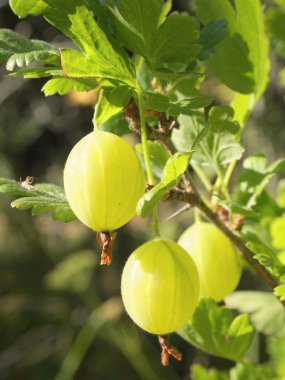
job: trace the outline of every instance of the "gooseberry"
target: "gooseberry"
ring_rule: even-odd
[[[121,287],[122,298],[126,311],[136,324],[148,332],[159,335],[164,335],[175,331],[181,328],[190,318],[197,304],[199,297],[199,280],[196,266],[188,253],[176,243],[170,240],[158,238],[146,243],[139,247],[131,254],[126,263],[122,274]]]
[[[121,138],[111,133],[103,131],[95,130],[80,140],[71,151],[67,159],[64,171],[64,185],[66,196],[71,208],[80,221],[89,227],[97,231],[102,232],[112,231],[120,227],[125,224],[134,216],[138,200],[143,195],[145,187],[145,182],[144,173],[140,162],[132,148]]]
[[[195,223],[184,232],[179,239],[178,242],[192,257],[197,267],[200,281],[200,297],[210,297],[218,302],[222,300],[236,288],[240,280],[242,269],[240,261],[236,250],[230,241],[217,227],[212,224],[200,221]]]

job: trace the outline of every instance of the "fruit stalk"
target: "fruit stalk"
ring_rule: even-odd
[[[138,103],[140,119],[141,131],[141,139],[145,164],[146,171],[148,184],[152,186],[155,185],[155,182],[151,167],[151,164],[150,157],[147,145],[147,135],[145,117],[145,109],[143,101],[141,89],[138,86],[137,93]]]
[[[164,366],[168,366],[169,364],[169,357],[171,356],[178,361],[181,361],[182,359],[182,354],[174,347],[170,345],[169,335],[162,335],[158,337],[158,338],[161,348],[161,361]]]
[[[138,84],[137,89],[137,93],[139,113],[140,121],[141,139],[143,151],[144,160],[145,164],[148,185],[153,186],[155,185],[155,180],[152,171],[150,157],[147,144],[147,132],[145,118],[145,109],[141,90]],[[154,231],[156,236],[160,236],[159,224],[157,207],[155,207],[153,211],[153,221]]]

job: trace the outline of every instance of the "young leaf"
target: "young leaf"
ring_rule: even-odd
[[[180,100],[171,100],[170,97],[154,92],[145,92],[144,94],[146,107],[153,110],[160,112],[167,112],[171,116],[177,116],[180,114],[188,115],[192,115],[194,109],[198,109],[203,108],[209,105],[212,101],[212,99],[203,97],[202,95],[198,96],[195,96],[187,98],[186,97]]]
[[[53,78],[48,81],[42,88],[42,90],[46,96],[54,95],[55,94],[64,95],[69,93],[73,90],[79,92],[90,91],[98,86],[98,82],[94,79],[90,78],[91,79],[76,78],[78,79],[72,78],[67,78],[61,77],[63,78]]]
[[[25,210],[32,209],[32,214],[35,215],[51,213],[54,220],[58,220],[67,223],[77,219],[70,207],[61,188],[55,185],[47,184],[37,184],[33,186],[25,181],[20,183],[13,180],[2,178],[0,178],[0,192],[22,197],[12,202],[11,206],[20,210]]]
[[[119,112],[119,113],[110,118],[105,122],[99,124],[99,129],[102,130],[109,132],[114,133],[120,136],[130,133],[130,130],[128,124],[124,118],[122,112]]]
[[[230,371],[230,380],[263,380],[276,379],[274,371],[270,367],[268,364],[260,365],[258,365],[246,362],[239,362],[241,363],[237,363],[236,367],[232,368]]]
[[[281,284],[283,285],[280,285],[274,288],[274,294],[275,296],[280,298],[281,301],[284,301],[285,299],[285,284]]]
[[[47,62],[59,66],[60,64],[59,50],[50,44],[46,42],[38,40],[30,40],[10,30],[6,29],[0,29],[0,63],[7,61],[6,67],[8,71],[13,71],[16,66],[21,67],[28,66],[35,61],[42,62]]]
[[[263,242],[259,236],[255,233],[250,231],[246,231],[241,233],[241,235],[246,242],[247,247],[255,253],[254,258],[260,262],[269,271],[274,275],[282,280],[282,277],[285,281],[285,266],[282,265],[275,251]]]
[[[160,178],[167,161],[170,157],[170,154],[166,148],[160,143],[156,141],[147,141],[147,144],[151,162],[153,174],[158,178]],[[137,144],[135,148],[136,148],[136,150],[139,154],[143,163],[143,151],[142,144]]]
[[[255,332],[247,314],[240,315],[235,318],[230,310],[218,306],[214,301],[209,298],[202,298],[192,317],[191,321],[184,326],[178,333],[185,339],[194,345],[214,355],[219,356],[233,360],[238,360],[245,354],[251,343]]]
[[[267,349],[277,373],[280,377],[280,378],[284,377],[285,369],[285,338],[284,336],[282,337],[270,337],[267,342]]]
[[[17,71],[10,74],[8,75],[14,77],[23,76],[23,78],[35,79],[37,78],[52,77],[54,76],[63,77],[63,71],[60,69],[52,66],[50,67],[47,66],[45,67],[30,68]]]
[[[285,240],[284,236],[285,226],[285,214],[282,215],[282,216],[278,218],[274,218],[270,226],[270,233],[272,240],[272,246],[278,250],[282,250],[285,251]]]
[[[164,167],[160,183],[154,186],[151,190],[144,194],[142,198],[139,201],[137,207],[137,212],[143,219],[147,216],[160,201],[168,190],[175,186],[179,181],[182,175],[186,170],[189,164],[190,159],[192,155],[192,152],[183,153],[179,152],[167,159],[165,167]]]
[[[20,18],[24,18],[29,15],[33,15],[34,16],[42,14],[46,6],[46,5],[43,0],[9,0],[9,3],[11,8],[16,15]]]
[[[203,165],[211,165],[215,168],[240,159],[243,153],[244,149],[235,139],[235,135],[239,129],[238,123],[233,120],[233,110],[229,107],[213,107],[209,113],[208,128],[205,119],[204,114],[196,112],[192,117],[182,115],[184,116],[179,116],[180,128],[173,131],[172,138],[175,145],[180,151],[187,151],[201,132],[205,129],[205,133],[197,146],[193,155],[193,160]]]
[[[207,24],[215,20],[223,19],[227,20],[229,33],[221,43],[219,51],[208,60],[208,64],[213,73],[217,76],[228,86],[234,90],[244,94],[255,93],[257,98],[261,95],[265,88],[268,81],[269,66],[268,53],[268,41],[265,35],[263,21],[262,8],[259,0],[234,0],[234,8],[229,0],[195,0],[197,8],[197,14],[200,20],[203,24]]]
[[[250,208],[256,205],[258,199],[261,195],[269,181],[274,176],[285,172],[285,159],[278,160],[266,168],[266,158],[263,154],[259,154],[247,158],[243,164],[244,168],[240,174],[239,179],[240,187],[239,185],[240,194],[238,194],[238,198],[243,198],[244,205],[246,200],[246,206]]]
[[[217,45],[223,40],[227,33],[227,20],[215,20],[207,24],[201,32],[200,35],[199,42],[202,46],[202,50],[200,52],[198,56],[199,60],[203,61],[208,59],[213,54],[217,53],[218,51]]]
[[[202,365],[196,364],[191,367],[191,379],[194,380],[230,380],[229,375],[224,371],[218,371],[214,369],[206,369],[201,366]]]
[[[285,332],[285,311],[282,305],[272,293],[268,292],[267,293],[259,291],[238,291],[226,297],[226,305],[231,308],[237,310],[242,313],[249,313],[251,320],[257,331],[267,335],[275,335],[282,336]]]
[[[93,76],[100,77],[105,72],[107,78],[113,78],[121,81],[133,86],[135,85],[134,70],[126,53],[121,49],[119,45],[108,36],[103,31],[96,22],[86,5],[85,0],[54,0],[44,0],[48,6],[45,11],[44,15],[48,22],[59,29],[74,41],[80,47],[82,51],[87,57],[81,56],[83,60],[88,61],[91,71],[101,73]],[[64,71],[68,73],[67,63],[75,69],[81,70],[80,58],[80,53],[70,50],[65,50],[65,54],[62,55]],[[74,64],[69,60],[73,58],[75,59]],[[86,67],[86,62],[84,62],[83,72]],[[92,76],[91,73],[88,77]]]
[[[117,85],[113,87],[104,87],[103,92],[99,101],[96,105],[96,108],[94,116],[94,122],[97,124],[103,123],[109,120],[113,116],[119,113],[123,108],[130,100],[133,94],[133,90],[129,87],[125,85]]]

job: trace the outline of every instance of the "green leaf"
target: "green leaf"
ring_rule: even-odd
[[[279,250],[285,250],[285,238],[284,234],[285,228],[285,214],[282,215],[282,216],[278,218],[274,218],[270,226],[270,232],[272,240],[272,243],[273,247]]]
[[[50,67],[44,67],[30,68],[17,71],[10,74],[8,75],[14,77],[23,76],[23,78],[35,79],[38,78],[49,77],[56,76],[63,77],[63,71],[60,69],[52,66]]]
[[[246,231],[241,233],[242,238],[247,242],[246,246],[254,252],[254,258],[257,260],[273,274],[281,279],[285,274],[285,266],[283,266],[278,258],[278,256],[274,250],[262,241],[260,237],[255,233],[250,231]],[[284,279],[285,281],[285,276]]]
[[[281,284],[283,285],[280,285],[274,288],[274,295],[279,298],[280,298],[281,301],[285,301],[285,284]]]
[[[168,190],[175,186],[179,181],[182,175],[186,170],[189,164],[190,159],[192,155],[192,152],[182,153],[178,152],[167,160],[166,164],[163,170],[161,179],[160,183],[155,186],[149,191],[143,195],[143,196],[139,201],[137,207],[137,212],[143,219],[147,216],[160,201]]]
[[[97,57],[86,56],[77,51],[70,49],[61,49],[61,60],[64,73],[65,77],[78,78],[96,78],[111,79],[126,83],[127,84],[132,87],[134,86],[134,81],[125,73],[121,72],[115,68],[110,64],[106,64],[105,59]]]
[[[231,106],[234,110],[235,120],[240,123],[241,127],[244,128],[246,122],[256,103],[258,99],[254,94],[246,95],[247,94],[236,93],[234,98],[231,104]]]
[[[251,320],[257,331],[267,335],[274,335],[281,336],[285,334],[285,312],[284,308],[277,298],[270,292],[267,293],[259,291],[238,291],[226,297],[226,305],[231,308],[237,310],[242,313],[249,313]]]
[[[148,1],[136,0],[131,1],[124,0],[120,0],[117,8],[114,1],[108,7],[116,33],[122,44],[132,51],[144,57],[151,68],[155,71],[159,71],[162,69],[167,69],[173,72],[184,72],[188,67],[196,58],[201,48],[197,41],[199,36],[198,27],[195,18],[185,15],[180,15],[174,12],[166,18],[162,7],[163,3],[161,0],[146,0]]]
[[[278,183],[278,187],[277,192],[278,196],[277,197],[277,201],[280,207],[285,208],[285,180],[283,179],[281,179]]]
[[[104,77],[111,78],[119,80],[133,86],[135,85],[135,74],[130,60],[124,50],[120,48],[119,44],[106,35],[96,22],[90,10],[87,8],[85,0],[44,0],[48,6],[44,14],[47,21],[60,30],[73,40],[87,57],[86,58],[78,52],[66,49],[62,54],[64,70],[68,77],[68,67],[72,66],[73,70],[86,71],[86,63],[89,62],[89,70],[92,72],[87,76]],[[82,70],[80,63],[80,56],[84,62]],[[70,61],[74,58],[75,62]]]
[[[215,168],[218,166],[224,165],[241,158],[244,150],[242,146],[235,140],[235,135],[239,129],[238,123],[233,120],[233,110],[229,107],[213,107],[209,113],[208,126],[206,123],[204,114],[198,112],[191,117],[187,116],[180,116],[178,120],[180,124],[180,128],[173,131],[172,136],[173,141],[178,150],[187,151],[201,132],[206,128],[205,132],[197,146],[193,155],[193,160],[203,165],[211,165]]]
[[[230,371],[230,380],[266,380],[273,379],[277,380],[273,371],[270,367],[269,365],[258,365],[245,362],[241,362],[236,365],[236,367],[232,368]]]
[[[239,204],[235,202],[228,202],[225,200],[224,200],[220,202],[220,203],[230,209],[233,213],[237,214],[242,215],[249,218],[253,218],[257,217],[258,218],[260,217],[260,213],[259,212],[246,207]]]
[[[275,337],[270,337],[267,342],[267,346],[268,352],[271,357],[271,360],[276,371],[280,378],[284,377],[285,371],[285,337],[277,337],[273,336]]]
[[[164,95],[154,92],[145,92],[144,94],[146,107],[153,110],[160,112],[167,112],[171,116],[177,116],[180,114],[191,115],[193,114],[192,110],[207,107],[212,101],[212,99],[201,96],[203,95],[186,98],[186,97],[180,100],[171,100],[168,96]]]
[[[74,91],[81,92],[90,91],[98,86],[98,82],[94,79],[84,79],[66,78],[51,78],[42,88],[43,93],[44,91],[45,96],[48,96],[56,94],[63,95],[67,94],[74,90]]]
[[[36,61],[41,62],[46,62],[57,65],[60,65],[59,50],[50,44],[46,42],[38,40],[30,40],[10,30],[6,29],[0,29],[0,63],[7,61],[6,67],[8,71],[13,71],[16,66],[21,67],[29,66],[32,63]]]
[[[223,19],[227,20],[229,33],[221,43],[219,51],[207,61],[208,65],[215,75],[219,77],[225,84],[235,91],[246,94],[251,93],[255,93],[257,99],[263,93],[268,81],[269,65],[268,54],[269,46],[264,31],[262,8],[259,0],[235,0],[233,5],[227,0],[195,0],[197,8],[197,14],[200,20],[203,24],[207,24],[215,20]]]
[[[103,123],[109,120],[113,116],[119,113],[128,103],[133,95],[133,89],[125,85],[116,85],[112,87],[105,87],[99,101],[96,105],[96,108],[94,116],[94,120],[95,124]]]
[[[220,307],[212,300],[208,298],[202,298],[192,317],[191,321],[185,325],[179,333],[182,337],[197,347],[214,355],[219,356],[233,360],[238,360],[245,354],[251,343],[255,332],[247,314],[240,315],[235,318],[230,310]]]
[[[217,47],[220,43],[225,37],[227,33],[227,20],[214,20],[205,26],[200,35],[199,42],[202,46],[202,50],[200,52],[198,56],[199,60],[203,61],[209,59],[210,56],[218,52],[218,48]]]
[[[108,5],[109,12],[117,35],[121,43],[130,50],[145,57],[148,57],[152,55],[153,43],[154,36],[156,35],[159,21],[162,12],[163,0],[134,0],[130,1],[126,0],[119,0],[119,7],[115,6],[115,1],[110,1]]]
[[[109,119],[105,122],[99,124],[99,129],[102,130],[117,134],[117,135],[122,136],[131,132],[130,131],[128,124],[124,118],[122,112],[119,112],[119,113],[115,115]]]
[[[150,157],[153,174],[159,179],[162,175],[163,170],[166,164],[168,159],[170,158],[170,154],[168,150],[159,142],[155,141],[149,141],[148,139],[147,144]],[[136,148],[136,150],[139,154],[143,163],[144,163],[143,156],[143,149],[142,144],[137,144],[135,148]]]
[[[70,222],[76,219],[76,217],[71,209],[61,188],[55,185],[49,184],[37,184],[33,186],[26,180],[20,183],[13,180],[2,178],[0,178],[0,192],[22,197],[12,202],[11,206],[20,210],[26,210],[31,209],[33,215],[37,215],[51,213],[54,220],[62,221],[66,223]]]
[[[218,371],[214,369],[207,369],[203,368],[200,364],[196,364],[191,367],[191,379],[194,380],[230,380],[229,375],[224,371]]]
[[[47,273],[45,280],[47,287],[53,290],[57,290],[61,291],[64,290],[70,292],[81,293],[87,290],[87,289],[90,284],[95,266],[98,262],[96,255],[93,251],[85,250],[87,251],[81,251],[74,254],[70,255],[58,264],[54,269]]]
[[[27,197],[35,195],[31,191],[26,188],[26,181],[18,182],[4,178],[0,178],[0,192],[16,196],[20,196]]]
[[[9,4],[14,13],[20,18],[24,18],[29,15],[33,15],[34,16],[42,14],[44,10],[46,7],[46,5],[43,0],[9,0]]]
[[[262,154],[251,156],[246,159],[243,164],[244,169],[240,172],[239,181],[239,190],[241,194],[237,194],[239,198],[243,197],[245,203],[245,197],[246,199],[246,205],[248,208],[252,207],[256,204],[258,199],[261,195],[271,178],[277,175],[281,174],[285,172],[285,159],[280,159],[275,162],[266,168],[267,158]]]
[[[197,22],[195,18],[187,15],[180,15],[176,13],[172,13],[159,27],[158,30],[154,36],[153,49],[151,56],[147,57],[149,59],[151,67],[155,70],[166,68],[176,72],[184,72],[187,68],[196,58],[201,48],[197,41],[199,35]]]

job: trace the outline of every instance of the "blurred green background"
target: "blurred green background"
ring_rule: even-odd
[[[171,342],[183,352],[184,360],[180,363],[172,363],[167,369],[160,365],[160,349],[156,338],[138,329],[126,315],[120,302],[120,273],[129,254],[152,235],[148,222],[135,218],[126,226],[120,229],[114,249],[113,262],[109,268],[99,267],[99,253],[94,233],[76,221],[65,225],[59,222],[53,222],[49,216],[32,217],[29,212],[22,212],[11,209],[10,204],[13,198],[1,194],[0,204],[0,380],[34,380],[43,379],[70,380],[78,365],[74,379],[78,380],[137,379],[189,379],[189,369],[192,362],[224,369],[230,368],[234,363],[212,357],[192,347],[174,334]],[[62,97],[56,96],[45,98],[41,91],[44,81],[2,77],[6,72],[2,64],[0,72],[0,177],[7,177],[18,181],[32,175],[37,183],[50,182],[62,186],[62,173],[65,160],[72,147],[78,140],[92,129],[92,120],[95,95],[81,96],[74,94]],[[247,150],[246,155],[261,152],[266,153],[270,162],[285,155],[285,117],[284,92],[279,75],[280,68],[284,67],[284,52],[280,44],[272,51],[272,66],[271,81],[266,94],[258,104],[249,122],[243,140]],[[43,39],[59,46],[67,45],[61,34],[38,17],[21,20],[14,16],[8,5],[8,0],[0,0],[0,27],[9,28],[27,37]],[[192,222],[192,212],[188,212],[163,226],[165,236],[175,239]],[[214,78],[208,78],[207,89],[222,103],[226,103],[230,95],[229,91]],[[259,282],[246,272],[239,288],[260,288]],[[267,356],[264,346],[264,339],[261,335],[256,345],[260,361],[266,360]],[[193,4],[188,1],[174,1],[173,10],[193,10]],[[177,206],[164,205],[161,210],[162,219],[170,215]]]

